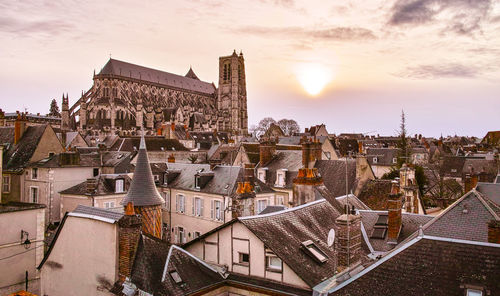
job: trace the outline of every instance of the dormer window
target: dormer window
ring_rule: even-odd
[[[483,294],[484,293],[480,290],[472,289],[467,289],[467,291],[466,295],[469,296],[482,296]]]
[[[308,240],[301,243],[302,248],[301,249],[307,254],[320,263],[324,263],[328,260],[328,256],[315,245],[313,241],[309,240]]]
[[[281,272],[282,270],[282,260],[274,254],[271,250],[266,248],[265,252],[266,258],[266,268],[268,271],[277,272]]]
[[[373,163],[378,163],[378,157],[373,157]]]
[[[123,193],[124,191],[124,180],[122,179],[116,179],[115,182],[115,193]]]
[[[33,180],[39,179],[38,178],[38,168],[32,168],[32,176],[31,176]]]
[[[286,169],[281,169],[277,171],[277,174],[275,186],[280,187],[285,187],[286,181]]]
[[[392,161],[393,164],[396,164],[397,162],[397,158],[393,158]]]
[[[195,187],[196,189],[200,189],[200,176],[198,175],[196,176],[195,177]]]
[[[259,168],[258,171],[258,179],[264,183],[266,182],[266,180],[267,168]]]

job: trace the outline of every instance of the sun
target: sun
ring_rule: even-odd
[[[332,79],[332,73],[331,69],[321,64],[315,63],[304,63],[297,66],[296,75],[299,82],[307,93],[313,96],[318,95]]]

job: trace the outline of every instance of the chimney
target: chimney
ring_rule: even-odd
[[[248,163],[247,162],[244,166],[244,181],[249,183],[253,185],[254,181],[254,169],[252,164]]]
[[[474,187],[472,185],[472,179],[470,174],[466,174],[464,180],[464,191],[467,192],[471,191]]]
[[[86,182],[86,195],[91,195],[95,194],[95,193],[97,189],[98,183],[98,179],[96,178],[88,178]]]
[[[175,163],[175,157],[173,153],[171,154],[170,154],[167,160],[168,163]]]
[[[388,199],[388,244],[396,244],[401,230],[402,224],[402,201],[401,196],[399,193],[399,185],[397,181],[393,181],[392,184],[391,192]]]
[[[358,142],[358,152],[359,154],[363,154],[363,143],[359,141]]]
[[[478,176],[477,174],[473,174],[471,177],[471,189],[475,188],[477,186],[478,180]]]
[[[26,129],[26,122],[25,117],[23,113],[18,113],[15,122],[15,127],[14,144],[16,144],[19,142],[23,135]]]
[[[131,272],[136,253],[137,248],[141,233],[141,216],[135,214],[133,203],[129,202],[126,206],[124,216],[118,221],[119,231],[118,229],[119,241],[119,260],[118,265],[119,280],[122,281],[131,276]]]
[[[262,140],[259,146],[260,162],[260,166],[264,166],[271,160],[275,153],[276,149],[276,142],[273,142],[275,141],[268,139]]]
[[[500,221],[495,220],[491,220],[488,224],[488,241],[489,243],[493,243],[500,244]]]
[[[335,223],[339,226],[337,235],[338,239],[338,265],[342,266],[346,268],[360,261],[361,243],[361,220],[360,215],[357,215],[353,209],[351,210],[346,208],[345,213],[337,218]]]

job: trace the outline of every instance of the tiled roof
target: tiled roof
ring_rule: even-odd
[[[325,185],[334,196],[341,196],[346,194],[346,162],[342,160],[316,160],[315,166],[323,179]],[[356,160],[347,160],[347,181],[348,185],[349,193],[355,189],[356,179]]]
[[[462,173],[466,159],[465,157],[449,156],[445,156],[443,160],[442,161],[440,168],[440,175],[450,177],[460,178],[462,177]]]
[[[15,145],[11,145],[4,155],[4,170],[15,170],[24,168],[28,163],[33,155],[48,125],[39,125],[37,126],[28,126],[22,136],[19,142]]]
[[[141,142],[139,146],[139,151],[137,157],[136,165],[132,182],[127,194],[123,199],[121,204],[126,206],[129,202],[133,202],[134,206],[145,206],[160,205],[164,203],[163,199],[157,191],[150,166],[146,149],[144,138],[141,138]]]
[[[479,287],[492,295],[500,295],[500,282],[498,278],[500,271],[500,245],[488,244],[476,244],[468,242],[442,240],[424,236],[423,238],[413,241],[403,248],[384,259],[380,260],[372,266],[351,279],[331,290],[329,295],[392,295],[396,296],[419,295],[446,296],[451,295],[466,295],[465,287]]]
[[[282,205],[274,206],[269,205],[262,211],[258,214],[260,215],[272,213],[284,210],[286,209],[286,207]]]
[[[123,174],[121,175],[101,175],[97,177],[98,181],[96,190],[91,196],[96,196],[111,195],[116,194],[115,189],[114,183],[117,178],[124,178],[124,191],[126,192],[130,186],[131,179],[127,174]],[[60,194],[69,195],[86,195],[87,191],[87,180],[83,182],[59,192]],[[123,194],[122,192],[117,194]]]
[[[0,203],[0,214],[3,213],[21,211],[28,210],[45,208],[47,206],[43,204],[30,203],[18,202],[9,201],[11,202],[4,203]]]
[[[336,271],[336,254],[335,250],[327,245],[327,239],[330,229],[336,229],[335,220],[340,214],[330,203],[325,200],[321,200],[301,206],[283,211],[269,214],[249,217],[239,218],[239,221],[247,227],[269,248],[280,258],[303,280],[310,286],[314,286],[325,279],[334,275]],[[312,240],[320,250],[324,252],[328,257],[327,261],[323,263],[319,263],[303,251],[301,249],[301,243],[308,240]]]
[[[372,210],[387,210],[387,203],[388,197],[391,191],[391,180],[370,180],[364,184],[358,196],[358,198]]]
[[[145,67],[117,60],[110,58],[98,75],[111,75],[120,76],[127,78],[139,79],[145,81],[192,91],[209,95],[213,95],[216,89],[212,83],[204,82],[188,76],[182,76],[166,72]]]
[[[487,174],[487,182],[493,182],[497,174],[498,170],[498,165],[496,160],[491,160],[470,158],[465,160],[462,170],[463,174],[472,173],[483,173]]]
[[[149,151],[162,151],[162,147],[164,151],[173,151],[171,150],[180,151],[188,151],[178,140],[172,139],[167,139],[160,137],[146,137],[145,140]],[[110,151],[124,151],[133,152],[139,149],[140,141],[140,137],[136,137],[132,138],[120,138],[111,146]]]
[[[367,148],[366,151],[366,157],[370,165],[389,166],[394,166],[395,164],[393,161],[393,159],[398,157],[398,153],[399,149],[393,148]],[[377,162],[374,162],[373,158],[377,157]]]
[[[285,182],[286,182],[285,188],[292,188],[293,183],[293,179],[297,176],[299,168],[302,168],[302,151],[298,150],[278,150],[272,160],[265,166],[261,165],[261,167],[266,167],[268,169],[266,177],[266,183],[270,186],[274,186],[277,176],[276,172],[281,169],[287,169]]]
[[[493,220],[500,220],[478,191],[472,190],[451,205],[439,215],[422,227],[425,234],[430,235],[449,238],[470,240],[484,242],[488,242],[488,232],[487,223]]]
[[[92,216],[99,217],[112,220],[116,222],[117,221],[123,217],[123,214],[112,211],[105,209],[95,207],[91,207],[82,205],[78,205],[71,213],[89,215],[87,216]]]
[[[0,145],[7,144],[12,144],[14,141],[14,127],[8,126],[10,127],[0,127]]]
[[[359,211],[361,218],[362,224],[364,228],[370,243],[374,250],[380,252],[385,252],[391,250],[396,246],[393,244],[388,244],[388,237],[386,233],[384,239],[370,238],[375,225],[380,215],[388,215],[388,211]],[[398,238],[398,244],[406,239],[419,230],[420,226],[424,225],[434,218],[432,216],[413,214],[402,212],[402,226],[401,231]]]

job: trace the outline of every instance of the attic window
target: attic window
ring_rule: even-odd
[[[378,163],[378,158],[376,157],[373,158],[373,163]]]
[[[467,289],[467,291],[466,295],[469,296],[482,296],[483,294],[484,293],[480,290],[472,289]]]
[[[171,271],[170,274],[171,278],[173,279],[176,284],[178,284],[182,283],[182,280],[180,276],[177,272],[178,271]]]
[[[324,263],[328,260],[328,256],[315,245],[311,240],[308,240],[301,243],[302,249],[304,252],[320,263]]]
[[[198,176],[195,176],[195,187],[196,189],[200,189],[200,176],[196,175]]]

